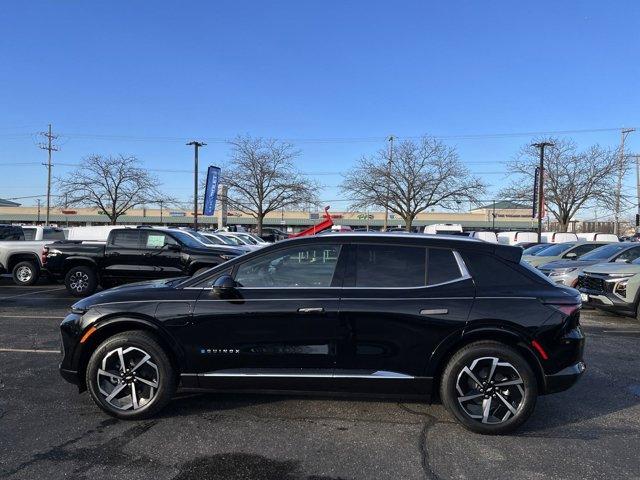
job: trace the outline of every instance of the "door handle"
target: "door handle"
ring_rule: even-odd
[[[422,315],[443,315],[448,314],[448,309],[424,309],[420,311],[421,316]]]
[[[320,313],[324,312],[324,308],[320,307],[307,307],[303,308],[299,308],[297,311],[300,313]]]
[[[120,255],[119,252],[111,252],[110,251],[109,256],[116,257],[114,256],[118,256]]]

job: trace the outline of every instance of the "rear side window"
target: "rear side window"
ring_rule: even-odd
[[[534,282],[523,272],[519,272],[518,268],[528,267],[524,261],[520,266],[514,265],[512,266],[493,256],[485,254],[472,252],[464,252],[462,255],[466,266],[477,285],[481,287],[512,287],[526,285],[530,285]],[[530,270],[543,280],[549,282],[548,278],[532,268]]]
[[[417,287],[425,285],[426,275],[426,248],[420,247],[385,245],[358,245],[356,255],[356,287]]]
[[[31,241],[35,240],[36,233],[36,229],[34,228],[23,228],[25,241]]]
[[[140,232],[132,229],[128,230],[113,231],[112,236],[111,243],[113,246],[129,248],[139,248],[140,244]]]
[[[43,240],[65,240],[64,231],[62,231],[64,230],[51,228],[52,229],[44,229],[43,232]]]
[[[455,257],[453,251],[449,249],[430,248],[428,252],[428,264],[427,285],[436,285],[456,280],[462,277],[461,272]]]

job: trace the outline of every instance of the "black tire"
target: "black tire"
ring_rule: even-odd
[[[15,265],[12,271],[13,280],[16,285],[24,286],[28,286],[33,285],[38,281],[40,272],[38,266],[34,262],[30,261],[22,261]]]
[[[440,394],[443,404],[464,427],[472,431],[483,434],[504,434],[515,430],[527,420],[534,410],[538,394],[537,379],[529,364],[517,350],[505,344],[494,341],[478,341],[465,346],[455,353],[449,361],[442,375],[440,387]],[[500,384],[507,381],[522,383],[500,387],[494,384]],[[473,367],[468,369],[474,374],[475,380],[465,371],[465,367]],[[488,379],[488,375],[493,367],[494,371],[492,378]],[[499,360],[494,368],[494,358]],[[458,398],[470,398],[460,402]],[[489,414],[484,416],[486,406]],[[482,418],[473,418],[474,413]],[[474,380],[481,382],[479,386]],[[493,384],[485,380],[491,380]]]
[[[65,286],[70,294],[76,297],[84,297],[94,293],[98,285],[96,272],[91,267],[85,266],[78,266],[70,268],[65,277]]]
[[[103,410],[110,415],[121,419],[136,420],[153,416],[163,408],[172,398],[177,386],[176,373],[166,352],[153,335],[143,331],[127,331],[115,335],[107,339],[98,346],[91,356],[86,368],[85,381],[92,400]],[[129,368],[138,363],[146,354],[151,357],[134,372],[118,376],[99,374],[98,370],[105,370],[110,373],[116,372],[119,365],[118,348],[122,350],[125,363]],[[117,388],[122,388],[111,401],[107,400],[109,395]],[[134,407],[134,397],[131,391],[136,391],[136,400],[138,408]],[[152,388],[141,380],[154,383],[156,387]],[[156,366],[155,370],[148,362]]]

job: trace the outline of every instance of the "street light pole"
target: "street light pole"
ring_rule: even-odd
[[[624,155],[625,142],[628,135],[636,130],[633,128],[621,129],[621,139],[618,174],[615,202],[615,213],[614,234],[619,235],[620,228],[619,224],[620,218],[622,181],[625,172],[624,163],[625,160]]]
[[[386,190],[385,205],[384,220],[383,227],[383,231],[386,231],[388,227],[389,207],[390,184],[391,168],[393,160],[393,149],[394,135],[389,135],[388,139],[390,147],[389,148],[389,159],[387,167]]]
[[[194,214],[193,212],[194,218],[193,227],[197,232],[198,226],[198,160],[199,148],[205,146],[206,143],[195,141],[190,142],[185,145],[191,146],[192,144],[194,147]]]
[[[544,191],[544,155],[545,147],[553,147],[555,144],[548,142],[542,142],[531,145],[539,149],[540,153],[539,162],[538,194],[538,233],[538,242],[541,243],[542,241],[541,232],[542,234],[542,213],[544,201],[543,199]]]

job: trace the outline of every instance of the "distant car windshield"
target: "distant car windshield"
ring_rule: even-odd
[[[202,234],[198,232],[192,232],[192,235],[202,242],[207,245],[214,245],[215,243],[209,238]]]
[[[220,234],[217,235],[217,236],[224,244],[229,245],[235,246],[238,245],[238,242],[236,242],[231,239],[230,238]]]
[[[576,244],[574,243],[561,243],[557,244],[554,244],[547,248],[535,254],[535,256],[558,256],[562,254],[571,248]]]
[[[628,245],[620,244],[610,244],[597,248],[579,258],[582,260],[603,260],[607,259],[628,248]]]
[[[553,246],[549,244],[538,244],[540,245],[535,245],[525,249],[524,248],[523,255],[535,255],[539,252],[551,246]]]
[[[257,245],[257,241],[247,234],[237,234],[237,236],[249,244],[255,245],[256,243]]]
[[[187,234],[183,232],[177,230],[173,230],[170,234],[175,238],[179,240],[180,243],[189,247],[196,248],[203,248],[203,245],[194,238]]]
[[[221,236],[224,240],[226,242],[230,245],[236,245],[234,246],[240,245],[244,245],[244,242],[237,238],[229,236],[221,235]]]

